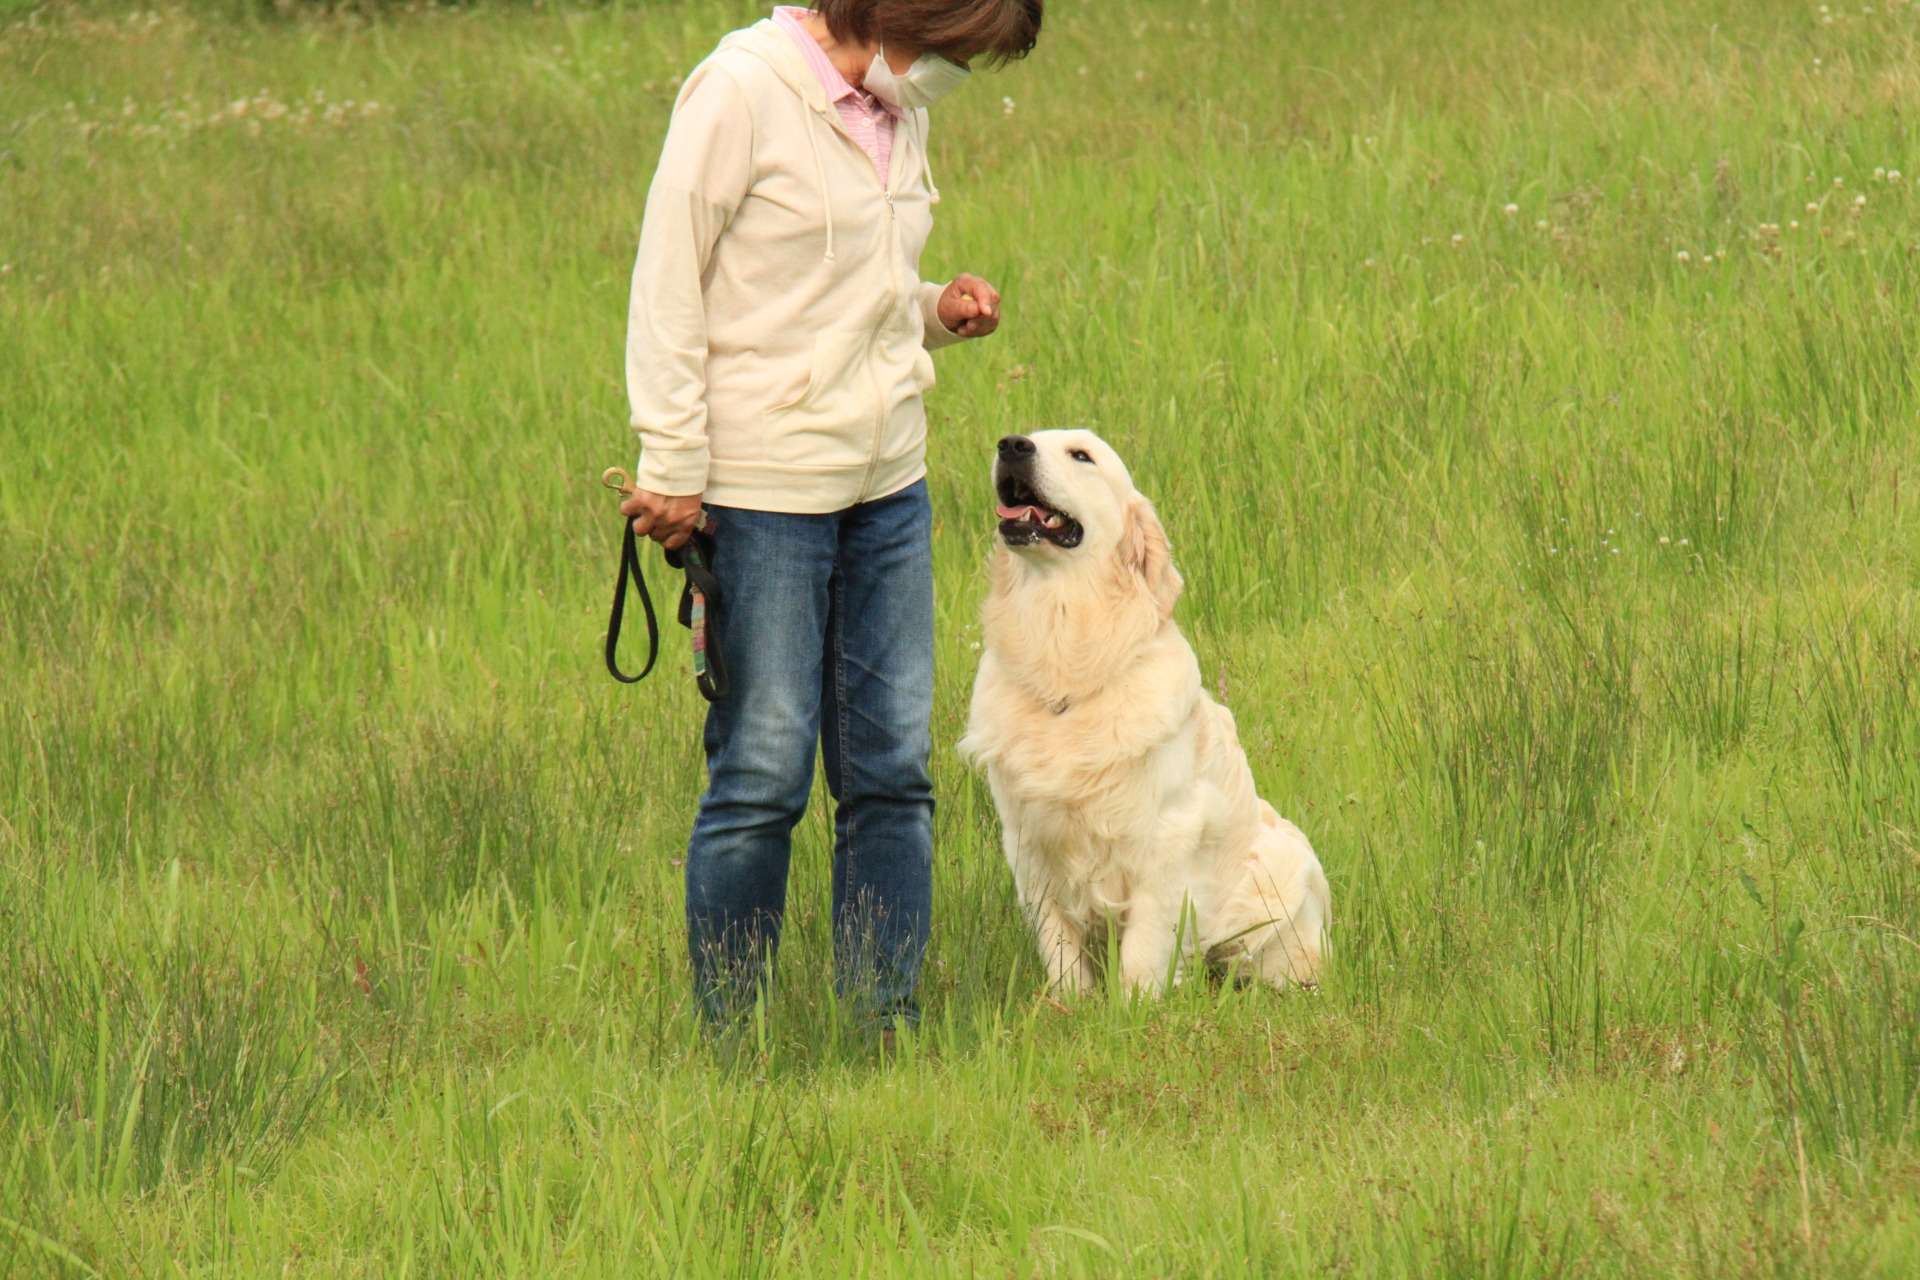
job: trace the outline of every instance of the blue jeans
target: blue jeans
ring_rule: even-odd
[[[924,480],[894,495],[827,515],[784,514],[715,506],[714,564],[721,599],[712,624],[730,673],[731,691],[709,709],[704,736],[709,778],[693,830],[685,870],[689,945],[698,999],[707,1017],[721,1023],[751,1003],[756,985],[769,977],[780,933],[788,876],[791,831],[806,811],[817,739],[836,809],[831,898],[837,987],[842,995],[885,1024],[917,1016],[914,993],[931,917],[933,799],[929,774],[933,625],[930,505]]]

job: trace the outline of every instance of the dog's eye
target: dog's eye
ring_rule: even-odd
[[[1076,461],[1089,464],[1094,462],[1093,458],[1086,450],[1080,449],[1074,449],[1070,451],[1070,457]]]

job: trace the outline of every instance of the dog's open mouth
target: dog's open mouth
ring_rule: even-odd
[[[1044,540],[1062,548],[1072,548],[1079,544],[1083,536],[1082,526],[1069,514],[1054,507],[1026,480],[1003,466],[996,475],[1000,535],[1009,546],[1017,547],[1034,545]]]

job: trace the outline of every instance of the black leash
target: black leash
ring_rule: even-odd
[[[631,521],[624,519],[625,528],[621,559],[605,642],[605,660],[608,671],[617,681],[627,684],[637,683],[650,674],[657,660],[659,648],[659,633],[656,615],[638,558],[637,543]],[[645,665],[637,675],[626,675],[620,668],[617,654],[629,581],[637,583],[648,631],[648,657]]]
[[[710,567],[715,548],[712,517],[704,512],[691,538],[682,548],[664,553],[669,566],[686,574],[676,619],[692,633],[694,674],[701,693],[710,703],[726,696],[728,685],[727,669],[712,627],[713,614],[721,604],[718,583]],[[653,671],[659,653],[659,632],[657,618],[639,558],[638,541],[630,520],[623,515],[623,539],[620,564],[603,652],[609,673],[620,683],[636,684]],[[628,582],[636,584],[647,624],[649,652],[645,667],[636,675],[627,675],[620,669],[617,653],[623,622]],[[610,467],[603,475],[602,484],[629,496],[634,491],[621,470]]]

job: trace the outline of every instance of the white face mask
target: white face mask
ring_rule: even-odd
[[[969,70],[937,54],[922,54],[903,75],[896,75],[889,67],[882,48],[875,54],[864,78],[864,89],[884,102],[903,110],[928,108],[967,80],[970,74]]]

